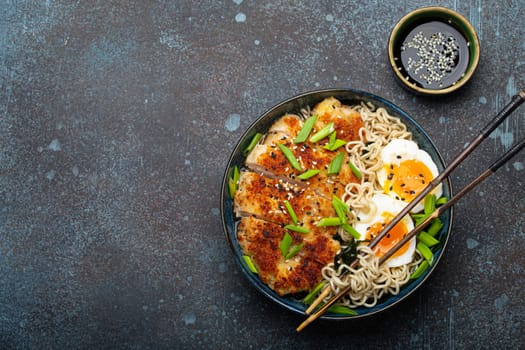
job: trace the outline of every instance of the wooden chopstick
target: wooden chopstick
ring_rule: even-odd
[[[525,89],[523,89],[511,99],[509,103],[481,130],[479,134],[448,166],[432,181],[425,187],[421,193],[417,196],[391,221],[382,230],[369,244],[370,249],[375,247],[382,238],[418,203],[423,200],[426,195],[440,183],[486,138],[517,108],[525,101]],[[525,138],[501,157],[483,173],[464,188],[444,205],[440,207],[433,213],[422,223],[391,249],[380,262],[381,264],[411,238],[421,231],[432,219],[438,217],[442,212],[450,207],[465,194],[482,181],[493,173],[503,164],[522,149],[525,145]],[[325,311],[350,290],[350,286],[343,289],[320,308],[317,312],[309,316],[297,329],[298,333],[309,324],[322,315]],[[310,314],[322,301],[329,293],[330,287],[328,284],[320,295],[314,301],[306,311],[306,314]],[[358,264],[356,258],[351,265]]]

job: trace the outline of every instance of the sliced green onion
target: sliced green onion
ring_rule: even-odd
[[[416,220],[424,219],[429,216],[428,215],[423,213],[417,213],[413,214],[410,214],[413,219]]]
[[[362,179],[362,175],[356,166],[351,162],[349,162],[349,165],[354,175],[360,180]]]
[[[333,195],[332,201],[332,205],[342,223],[346,223],[347,221],[347,214],[349,213],[349,209],[345,202],[344,202],[339,198],[337,196]]]
[[[341,168],[343,161],[344,157],[344,153],[342,152],[340,152],[334,157],[329,165],[328,170],[328,174],[331,175],[338,174]]]
[[[258,273],[257,269],[254,264],[250,256],[244,255],[243,254],[243,258],[247,266],[252,273]]]
[[[309,169],[296,177],[302,180],[306,180],[320,173],[320,170],[316,169]]]
[[[316,298],[318,294],[323,288],[326,284],[326,282],[325,281],[321,281],[305,298],[304,296],[303,302],[308,305],[310,305]]]
[[[331,122],[324,127],[313,135],[311,136],[310,141],[314,143],[319,141],[327,137],[333,132],[335,131],[334,124],[334,122]]]
[[[328,143],[322,148],[324,148],[330,151],[334,151],[343,146],[346,144],[346,141],[342,140],[336,138],[337,134],[336,131],[335,131],[330,134],[330,135]]]
[[[263,135],[262,133],[256,133],[253,137],[251,141],[244,151],[245,156],[246,155],[251,152],[258,142],[259,142]]]
[[[413,217],[415,221],[415,226],[418,226],[430,216],[430,214],[424,214],[420,213],[422,214],[417,214],[413,215]]]
[[[430,265],[432,265],[434,256],[432,252],[428,246],[422,242],[418,242],[416,247],[417,249],[422,255],[429,264]]]
[[[297,159],[290,149],[285,146],[286,145],[280,144],[276,144],[283,153],[286,158],[292,166],[292,167],[296,169],[296,170],[303,171],[303,170]]]
[[[422,231],[417,235],[417,239],[419,240],[429,247],[431,247],[435,245],[440,243],[439,240],[438,240],[431,235],[424,231]]]
[[[280,243],[279,247],[283,256],[285,256],[287,255],[293,240],[291,235],[287,232],[286,232],[283,238]]]
[[[430,194],[425,197],[424,204],[424,213],[426,214],[430,214],[434,212],[436,208],[436,197],[434,194]]]
[[[289,252],[285,255],[285,259],[289,259],[295,256],[301,248],[302,248],[303,244],[297,244],[299,245],[294,245],[294,246],[290,248]]]
[[[294,225],[288,224],[290,225],[285,225],[284,228],[289,230],[305,234],[308,233],[309,233],[309,229],[301,226]]]
[[[436,206],[440,206],[443,205],[448,202],[448,198],[444,196],[440,197],[440,198],[436,200]]]
[[[304,121],[303,125],[301,129],[296,137],[293,141],[295,144],[301,143],[306,141],[317,119],[317,115],[313,115]]]
[[[427,260],[425,260],[421,262],[421,263],[415,271],[410,275],[410,279],[416,279],[420,277],[428,268],[430,266]]]
[[[230,196],[233,198],[237,189],[238,185],[238,182],[240,178],[240,172],[238,167],[237,166],[233,166],[232,171],[231,169],[230,177],[228,181],[228,187]]]
[[[334,132],[331,133],[329,137],[329,142],[328,140],[327,146],[330,148],[334,146],[332,145],[334,145],[337,138],[337,134],[335,130]]]
[[[297,215],[296,214],[293,208],[288,200],[285,200],[284,204],[294,224],[297,225],[298,221]]]
[[[345,145],[346,145],[346,141],[338,139],[336,139],[334,143],[331,145],[328,144],[324,146],[324,148],[330,151],[334,151]]]
[[[236,190],[237,190],[237,185],[235,181],[231,178],[228,181],[228,185],[229,193],[231,198],[234,198]]]
[[[359,239],[361,236],[361,234],[355,229],[350,225],[348,223],[344,223],[343,222],[342,227],[345,231],[351,235],[356,239]]]
[[[318,227],[335,226],[343,225],[341,219],[338,217],[328,217],[326,218],[322,218],[317,224]]]
[[[438,218],[435,218],[431,223],[429,226],[426,231],[429,235],[435,237],[439,231],[440,231],[443,226],[443,225],[442,221]]]
[[[342,305],[333,305],[326,310],[329,312],[338,314],[351,315],[358,315],[358,313],[354,310],[349,308],[349,307]]]

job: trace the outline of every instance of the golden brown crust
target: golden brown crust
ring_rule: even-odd
[[[240,177],[238,189],[235,195],[234,202],[236,215],[240,217],[251,215],[269,221],[280,224],[286,224],[292,221],[285,207],[285,200],[290,203],[300,221],[308,221],[308,223],[315,223],[325,217],[330,217],[335,216],[335,212],[331,204],[331,201],[323,197],[319,196],[309,188],[304,188],[276,179],[274,179],[251,172],[243,171]]]
[[[250,217],[245,217],[239,222],[237,234],[239,243],[245,255],[250,256],[256,267],[261,280],[280,295],[291,294],[310,290],[321,281],[321,271],[322,267],[332,261],[339,248],[339,244],[326,234],[334,229],[324,230],[325,233],[311,233],[309,239],[304,239],[303,234],[288,231],[292,236],[295,244],[303,244],[302,248],[294,258],[284,259],[279,247],[282,238],[287,231],[280,225]]]
[[[332,238],[338,229],[334,227],[316,227],[321,218],[337,216],[331,204],[333,194],[342,197],[346,184],[358,181],[348,164],[349,157],[344,148],[334,151],[327,150],[323,146],[327,143],[327,139],[314,143],[308,141],[294,145],[293,140],[302,128],[303,122],[297,115],[286,114],[272,125],[262,142],[257,145],[247,157],[245,164],[249,170],[242,171],[234,200],[234,209],[237,216],[241,218],[237,230],[238,240],[244,254],[250,256],[256,267],[261,280],[277,293],[283,295],[311,290],[321,279],[321,269],[332,261],[341,246]],[[329,98],[318,104],[313,111],[318,117],[312,134],[333,121],[335,126],[337,138],[347,141],[356,140],[362,124],[360,115],[333,98]],[[287,232],[293,237],[293,245],[302,245],[296,256],[285,259],[279,247],[284,236]],[[290,203],[298,219],[297,225],[310,230],[307,234],[284,229],[285,225],[292,223],[292,219],[285,206],[285,200]],[[344,152],[344,162],[338,174],[329,175],[327,171],[331,162],[339,152]],[[294,169],[277,144],[282,144],[292,151],[303,170]],[[298,176],[308,169],[321,170],[318,174],[306,180],[301,180]]]

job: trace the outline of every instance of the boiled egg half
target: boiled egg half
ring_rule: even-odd
[[[414,141],[402,139],[393,139],[381,150],[380,157],[383,165],[377,173],[378,181],[384,192],[395,199],[408,203],[420,193],[439,173],[436,165],[428,153],[420,148]],[[440,184],[430,192],[438,198],[442,195],[442,185]],[[420,201],[410,212],[416,213],[422,211],[424,207],[424,201]]]
[[[371,198],[370,209],[368,212],[361,211],[357,213],[358,221],[353,225],[360,235],[359,241],[370,241],[376,237],[382,230],[385,225],[389,222],[405,207],[406,203],[381,193],[377,193]],[[413,220],[407,215],[389,231],[374,248],[375,253],[378,258],[382,256],[408,234],[414,227]],[[416,239],[415,237],[410,240],[385,262],[386,266],[391,267],[396,267],[410,263],[413,259],[416,246]]]

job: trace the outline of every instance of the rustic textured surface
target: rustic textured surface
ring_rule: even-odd
[[[393,1],[208,1],[71,2],[2,0],[0,8],[0,271],[0,348],[115,348],[240,349],[353,347],[398,349],[517,348],[525,344],[525,256],[525,154],[521,154],[457,205],[454,232],[443,260],[427,284],[404,303],[375,318],[357,322],[319,322],[297,335],[294,329],[302,319],[263,298],[237,269],[221,229],[218,194],[226,160],[239,136],[258,115],[289,96],[318,88],[351,87],[382,95],[413,115],[434,139],[446,159],[450,161],[510,97],[525,86],[525,1],[437,1],[467,17],[479,33],[483,58],[472,81],[456,95],[439,99],[416,97],[398,87],[387,64],[386,45],[390,29],[400,17],[412,9],[437,3],[428,1],[403,2]],[[525,135],[525,107],[521,108],[451,177],[457,189],[495,157]]]

